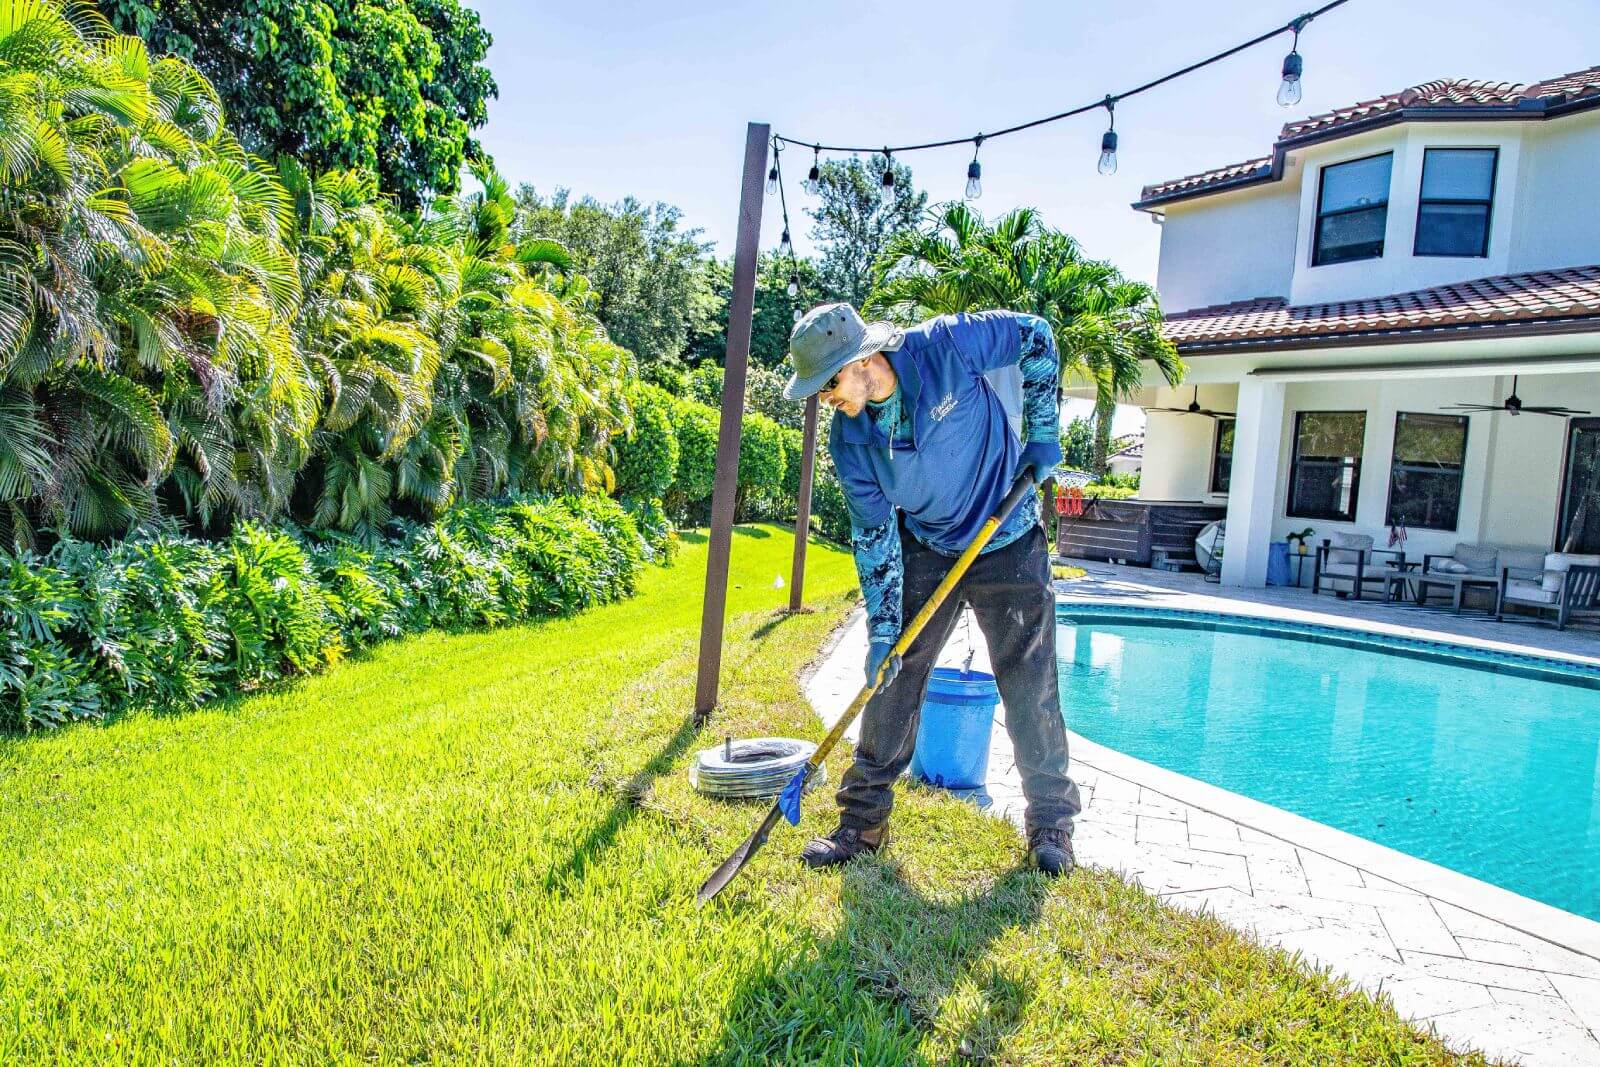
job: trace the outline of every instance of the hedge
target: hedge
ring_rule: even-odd
[[[100,546],[65,540],[45,555],[0,553],[0,728],[25,731],[99,718],[130,709],[181,710],[218,696],[251,690],[334,663],[348,652],[389,638],[434,627],[486,626],[569,613],[632,594],[647,553],[634,518],[614,500],[590,496],[464,504],[429,525],[398,525],[396,537],[368,546],[347,536],[243,524],[222,542],[159,534]]]

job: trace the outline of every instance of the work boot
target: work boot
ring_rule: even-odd
[[[841,825],[828,835],[810,840],[801,852],[801,859],[808,867],[821,868],[843,864],[864,853],[876,852],[882,845],[885,826],[881,825],[867,830]]]
[[[1050,827],[1040,827],[1030,831],[1028,837],[1030,861],[1042,872],[1052,878],[1070,874],[1075,866],[1075,857],[1070,837],[1066,830]]]

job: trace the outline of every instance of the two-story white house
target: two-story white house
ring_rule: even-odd
[[[1263,585],[1270,542],[1311,526],[1315,543],[1339,531],[1371,534],[1380,548],[1403,529],[1408,558],[1451,550],[1458,541],[1600,552],[1600,67],[1530,85],[1453,80],[1432,82],[1286,125],[1266,157],[1144,187],[1136,205],[1162,225],[1158,286],[1169,332],[1190,370],[1184,386],[1149,386],[1137,400],[1145,409],[1199,405],[1217,415],[1148,410],[1140,496],[1151,500],[1207,502],[1226,506],[1225,584]],[[1539,406],[1563,406],[1577,415],[1530,413]],[[1518,415],[1504,407],[1513,391],[1525,409]]]

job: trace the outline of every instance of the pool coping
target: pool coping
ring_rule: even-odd
[[[1600,960],[1600,922],[1556,907],[1257,800],[1133,757],[1069,731],[1075,761],[1141,784],[1167,796],[1356,867],[1566,949]],[[1057,601],[1058,616],[1071,614],[1073,608],[1112,609],[1116,613],[1148,617],[1235,618],[1307,628],[1337,630],[1429,644],[1559,663],[1562,667],[1596,668],[1599,664],[1576,657],[1535,655],[1462,640],[1434,641],[1357,626],[1315,623],[1250,612],[1233,613],[1170,606],[1132,607],[1113,598],[1075,597]]]

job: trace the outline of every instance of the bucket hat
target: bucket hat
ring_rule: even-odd
[[[790,336],[790,353],[796,370],[782,391],[786,400],[805,399],[817,393],[843,366],[881,351],[893,351],[901,346],[905,335],[899,327],[885,321],[865,322],[849,303],[831,303],[812,308],[795,326]]]

